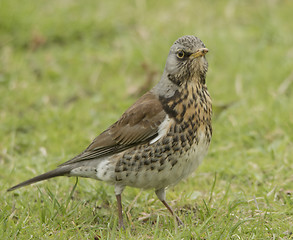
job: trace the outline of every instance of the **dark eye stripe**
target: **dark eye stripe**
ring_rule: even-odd
[[[185,57],[187,58],[193,53],[188,52],[185,52]]]
[[[182,51],[184,50],[180,50],[176,52],[176,55],[179,60],[185,60],[193,53]],[[185,55],[182,57],[178,55],[182,53],[181,52]]]

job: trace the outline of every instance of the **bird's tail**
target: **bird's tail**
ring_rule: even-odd
[[[18,188],[20,188],[31,184],[34,183],[45,180],[55,177],[68,175],[73,168],[72,166],[66,165],[68,166],[63,166],[55,169],[53,170],[40,175],[32,178],[28,180],[14,186],[8,189],[7,191],[12,191]]]

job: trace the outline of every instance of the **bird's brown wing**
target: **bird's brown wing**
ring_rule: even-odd
[[[132,147],[149,141],[157,136],[160,124],[164,121],[166,114],[160,102],[156,96],[150,92],[149,92],[144,95],[122,115],[120,119],[97,137],[94,140],[85,151],[72,159],[60,165],[62,166],[82,161],[94,159],[120,152]]]

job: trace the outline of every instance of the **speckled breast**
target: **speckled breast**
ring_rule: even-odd
[[[171,119],[166,126],[163,124],[165,128],[164,135],[155,140],[145,144],[137,146],[120,154],[119,159],[115,167],[115,183],[122,185],[147,189],[152,188],[159,189],[170,185],[174,185],[194,171],[202,161],[208,150],[212,134],[211,119],[212,110],[211,109],[211,101],[206,88],[199,90],[194,86],[187,86],[184,93],[178,93],[171,99],[161,100],[165,110],[168,115],[167,118]]]

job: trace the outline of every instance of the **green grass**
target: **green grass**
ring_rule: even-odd
[[[204,1],[97,1],[33,0],[24,4],[11,0],[1,0],[0,7],[0,193],[0,239],[189,239],[293,239],[293,48],[292,1],[238,1],[234,0]],[[177,38],[186,34],[193,34],[200,37],[210,50],[208,54],[209,68],[207,79],[208,87],[215,106],[213,122],[214,133],[209,153],[204,162],[193,175],[167,192],[167,200],[186,225],[178,228],[174,220],[156,197],[153,191],[141,191],[127,187],[122,197],[126,223],[125,231],[117,229],[116,202],[112,185],[81,178],[74,192],[75,178],[58,178],[9,193],[5,189],[26,179],[51,169],[82,151],[94,137],[112,123],[148,88],[159,80],[170,47]]]

